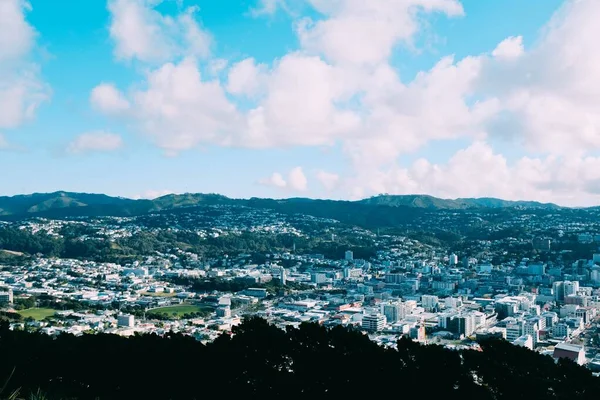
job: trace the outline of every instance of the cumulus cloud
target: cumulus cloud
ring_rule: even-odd
[[[452,16],[463,16],[463,8],[458,0],[372,0],[368,1],[354,0],[309,0],[312,5],[327,18],[316,21],[306,18],[298,23],[298,34],[303,45],[307,50],[323,55],[331,62],[344,64],[377,65],[389,58],[395,45],[400,41],[409,41],[419,29],[416,11],[439,12]]]
[[[308,188],[308,181],[301,167],[295,167],[289,171],[287,175],[287,179],[285,179],[281,173],[277,172],[273,173],[270,177],[262,179],[258,183],[262,185],[275,187],[281,189],[288,189],[292,191],[301,192],[305,192]]]
[[[253,58],[248,58],[235,64],[230,68],[228,76],[227,91],[232,94],[237,95],[253,96],[256,95],[263,85],[264,80],[266,79],[265,72],[266,66],[262,65],[257,65]]]
[[[0,63],[18,59],[28,54],[33,44],[36,33],[32,26],[28,24],[25,18],[25,11],[31,11],[31,5],[26,0],[4,0],[0,2],[0,25],[5,33],[0,36]]]
[[[504,59],[512,59],[521,56],[524,52],[523,40],[522,36],[516,36],[507,38],[497,45],[497,47],[493,50],[492,55],[497,58]]]
[[[38,107],[49,98],[51,93],[50,88],[39,78],[39,66],[29,60],[31,56],[31,51],[35,44],[36,31],[25,19],[26,12],[31,11],[31,5],[25,0],[2,0],[0,4],[0,25],[5,33],[0,35],[0,128],[15,128],[27,120],[33,118]]]
[[[335,190],[338,185],[340,180],[340,176],[336,174],[320,170],[321,171],[317,171],[316,176],[317,180],[321,183],[326,190],[331,191]]]
[[[123,147],[123,140],[119,135],[103,131],[92,132],[84,133],[76,137],[67,147],[66,152],[72,154],[80,154],[94,152],[111,152],[119,149]]]
[[[223,145],[230,145],[241,123],[241,117],[235,107],[228,99],[222,86],[218,80],[207,80],[202,77],[195,60],[190,58],[176,64],[169,63],[147,74],[147,87],[133,91],[131,98],[133,116],[138,123],[141,130],[153,138],[156,144],[170,153],[176,153],[204,143]]]
[[[534,48],[524,53],[511,63],[488,61],[478,85],[480,93],[497,98],[502,112],[489,129],[492,135],[505,135],[508,130],[531,150],[557,154],[595,150],[600,149],[600,99],[597,95],[600,91],[600,59],[595,38],[600,35],[600,28],[596,17],[600,12],[600,3],[592,0],[567,1],[545,28],[545,34]],[[506,45],[500,44],[497,49],[502,49],[501,54],[513,53],[514,44]],[[509,43],[515,42],[515,38],[509,39]]]
[[[136,200],[143,199],[151,200],[174,193],[173,191],[164,189],[166,190],[148,190],[142,193],[136,195],[132,197],[132,198]]]
[[[564,205],[581,206],[597,205],[600,198],[600,157],[581,157],[574,155],[537,157],[523,157],[511,163],[502,155],[495,152],[490,145],[484,142],[474,142],[472,145],[455,153],[446,163],[432,163],[422,157],[407,167],[393,166],[388,169],[348,178],[340,183],[347,192],[358,198],[382,193],[397,194],[425,193],[444,198],[473,197],[496,197],[512,200],[534,200],[544,202],[557,202]]]
[[[317,173],[316,179],[324,186],[356,196],[385,192],[394,193],[426,192],[445,196],[478,195],[548,199],[554,194],[568,202],[590,198],[599,186],[597,178],[581,168],[594,166],[597,159],[587,157],[600,149],[600,57],[596,50],[600,29],[595,17],[600,14],[600,2],[593,0],[566,1],[531,48],[525,49],[522,36],[510,36],[485,52],[460,59],[446,54],[429,70],[419,72],[413,80],[404,80],[389,62],[396,46],[410,43],[419,31],[424,13],[440,13],[450,17],[463,16],[463,8],[458,0],[305,0],[316,12],[311,19],[301,18],[294,21],[301,48],[263,65],[249,57],[229,65],[217,59],[209,63],[210,76],[204,76],[193,56],[165,64],[146,73],[145,84],[126,91],[127,97],[113,87],[94,101],[102,112],[125,111],[139,129],[170,154],[204,144],[253,148],[338,145],[351,164],[352,176],[344,178]],[[113,5],[121,2],[143,8],[139,21],[144,22],[143,37],[138,40],[136,34],[129,35],[133,43],[117,44],[116,52],[126,58],[164,60],[197,52],[179,44],[186,29],[178,18],[159,15],[146,1],[112,0]],[[454,155],[447,163],[434,164],[422,159],[408,167],[398,164],[402,155],[415,152],[431,142],[456,139],[471,141],[475,144]],[[511,163],[489,145],[497,140],[506,140],[533,155]],[[276,173],[261,183],[286,189],[303,187],[301,178],[293,185],[290,176]],[[261,12],[273,14],[283,1],[261,1]],[[171,18],[177,29],[165,28],[166,18]],[[144,39],[156,45],[147,50]],[[135,22],[127,26],[137,31]],[[216,77],[223,70],[223,81]]]
[[[110,35],[115,43],[115,55],[120,59],[128,60],[135,59],[145,62],[164,62],[183,55],[205,57],[209,55],[211,39],[210,35],[200,27],[195,18],[198,7],[190,7],[175,16],[163,15],[153,8],[158,2],[154,0],[109,0],[108,9],[111,15],[111,21],[109,29]]]
[[[102,112],[109,114],[120,114],[127,111],[130,107],[129,103],[123,95],[113,84],[107,83],[102,83],[94,88],[91,93],[90,100],[91,103],[94,108]]]

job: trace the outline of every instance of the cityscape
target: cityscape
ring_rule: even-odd
[[[0,0],[0,400],[194,400],[208,398],[392,398],[506,400],[598,400],[600,388],[600,22],[599,0]]]
[[[162,243],[160,252],[142,244],[130,262],[101,260],[110,256],[51,257],[46,249],[25,258],[18,248],[2,250],[8,263],[0,269],[0,304],[13,329],[35,331],[54,336],[64,333],[76,335],[104,333],[120,335],[182,333],[206,344],[223,334],[228,334],[248,316],[258,316],[281,328],[312,322],[328,327],[341,326],[357,328],[381,346],[394,346],[402,335],[424,344],[438,344],[450,349],[478,349],[478,339],[492,336],[555,358],[566,357],[600,374],[599,312],[600,306],[600,231],[596,209],[571,210],[547,205],[495,209],[429,210],[393,234],[383,227],[371,230],[328,218],[232,205],[202,205],[128,217],[84,217],[53,219],[38,217],[3,223],[2,230],[16,229],[30,238],[66,239],[79,243],[108,243],[111,248],[152,235],[155,239],[169,233],[222,247],[210,253],[199,253],[183,239]],[[463,223],[464,219],[481,221],[454,230],[456,238],[437,239],[442,229]],[[274,246],[265,250],[262,240]]]

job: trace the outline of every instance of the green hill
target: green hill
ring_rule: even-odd
[[[469,199],[441,199],[426,195],[403,195],[399,196],[383,195],[357,201],[316,200],[304,198],[294,198],[279,200],[255,198],[247,199],[233,199],[217,194],[171,194],[151,200],[135,200],[119,197],[112,197],[102,194],[60,192],[0,197],[0,217],[7,219],[16,219],[34,216],[55,218],[79,216],[123,216],[140,215],[151,212],[208,205],[234,205],[273,210],[286,213],[302,213],[321,217],[345,220],[360,215],[359,219],[377,220],[384,217],[394,219],[394,215],[383,216],[390,213],[398,214],[398,210],[390,210],[390,208],[402,208],[406,213],[420,209],[425,210],[463,210],[468,209],[505,208],[560,209],[558,205],[519,201],[509,201],[491,198]]]

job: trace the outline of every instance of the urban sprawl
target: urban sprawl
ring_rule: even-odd
[[[477,338],[494,336],[555,358],[566,357],[595,371],[600,371],[598,311],[600,307],[600,237],[595,233],[593,224],[560,222],[560,217],[519,214],[488,229],[492,231],[519,225],[531,226],[527,237],[506,237],[473,241],[455,253],[450,246],[426,243],[409,235],[385,233],[342,225],[334,221],[302,216],[280,216],[266,212],[221,210],[218,217],[205,222],[202,228],[179,228],[192,231],[202,239],[253,233],[264,235],[283,235],[300,240],[314,236],[333,243],[351,236],[375,249],[369,257],[359,258],[349,245],[335,257],[298,250],[294,240],[287,250],[265,251],[258,258],[254,251],[206,255],[175,247],[163,252],[155,251],[128,263],[107,262],[33,255],[24,262],[3,266],[0,272],[0,309],[6,315],[18,315],[22,318],[11,319],[11,329],[39,330],[49,335],[69,334],[109,333],[127,336],[142,333],[164,334],[173,331],[190,335],[203,342],[211,341],[223,333],[228,333],[248,315],[257,315],[282,328],[312,321],[327,326],[342,325],[355,327],[383,346],[393,346],[402,334],[422,343],[443,345],[448,348],[478,348]],[[40,219],[5,224],[33,234],[40,233],[58,238],[65,227],[73,226],[90,228],[79,240],[113,241],[145,231],[179,229],[174,227],[149,228],[135,218],[58,220]],[[559,244],[568,239],[591,250],[586,258],[569,259],[570,250],[560,250]],[[438,224],[451,223],[454,214],[447,212],[437,216]],[[474,220],[481,217],[474,213],[463,218]],[[525,250],[510,253],[514,247]]]

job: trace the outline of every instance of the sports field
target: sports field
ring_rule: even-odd
[[[31,317],[35,319],[36,320],[42,320],[46,318],[47,317],[52,316],[55,314],[56,310],[48,308],[32,308],[20,311],[17,312],[25,318]]]

